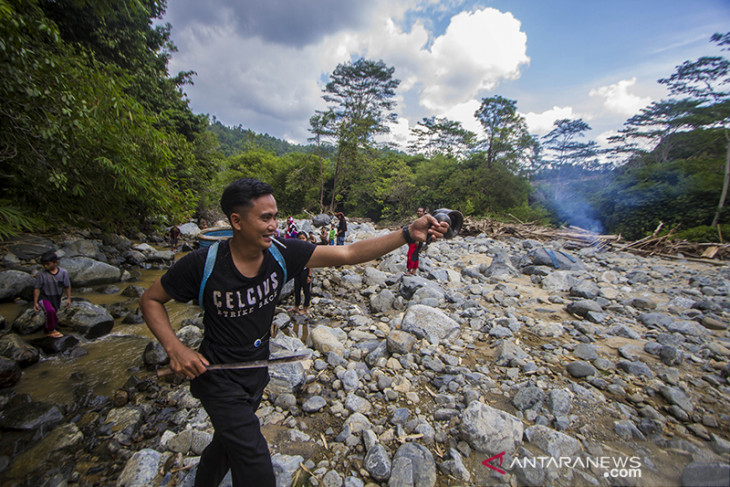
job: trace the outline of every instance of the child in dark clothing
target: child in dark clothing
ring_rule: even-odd
[[[60,308],[62,296],[64,289],[66,294],[66,306],[69,307],[71,299],[71,290],[69,277],[66,270],[58,267],[58,258],[54,252],[46,252],[41,258],[41,263],[44,269],[38,272],[35,280],[33,297],[34,307],[34,311],[39,311],[42,305],[46,316],[45,332],[48,337],[59,338],[63,336],[56,328],[58,321],[57,310]]]
[[[306,267],[294,278],[294,287],[295,305],[292,312],[303,314],[306,314],[311,300],[311,269]],[[297,238],[304,241],[308,241],[306,232],[300,232]],[[300,307],[301,302],[301,295],[302,291],[304,295],[304,303],[300,310]]]

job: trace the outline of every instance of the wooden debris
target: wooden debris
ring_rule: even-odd
[[[599,250],[609,250],[630,252],[645,256],[653,256],[720,265],[730,258],[730,243],[697,243],[672,238],[679,225],[674,227],[666,235],[658,236],[664,225],[661,221],[651,235],[633,242],[623,240],[622,235],[602,235],[574,226],[555,228],[540,225],[535,222],[522,222],[516,218],[517,223],[505,223],[490,219],[477,220],[466,216],[461,232],[463,236],[476,235],[483,233],[495,239],[512,237],[542,241],[560,239],[565,241],[565,248],[575,250],[587,247],[593,247]],[[721,240],[723,235],[719,234]]]

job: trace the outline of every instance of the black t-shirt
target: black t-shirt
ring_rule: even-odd
[[[206,284],[203,296],[204,322],[205,329],[203,342],[198,350],[212,363],[225,363],[268,359],[268,336],[278,298],[285,283],[283,271],[270,252],[265,250],[263,262],[257,276],[250,278],[242,275],[234,265],[228,241],[222,241],[219,246],[214,268]],[[208,248],[201,248],[184,256],[163,275],[161,283],[166,293],[177,301],[187,302],[198,297]],[[259,388],[263,388],[268,380],[267,368],[232,371],[216,371],[203,374],[191,382],[192,394],[228,395],[232,393],[230,387],[242,386],[246,394],[251,395]],[[286,239],[284,248],[279,249],[286,263],[288,280],[301,272],[317,246],[305,241]],[[258,339],[264,340],[260,347],[255,347],[254,343]]]
[[[347,224],[345,219],[344,218],[339,221],[338,226],[338,236],[344,236],[347,230]]]

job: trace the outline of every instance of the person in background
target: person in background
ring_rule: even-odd
[[[41,263],[44,269],[36,273],[33,296],[34,310],[39,311],[42,305],[46,318],[46,322],[44,331],[47,336],[54,338],[59,338],[63,336],[56,328],[58,323],[57,310],[60,309],[63,292],[65,291],[66,295],[66,307],[70,307],[71,297],[71,289],[70,280],[67,271],[58,266],[59,259],[54,252],[47,252],[41,256]]]
[[[316,246],[300,240],[287,240],[285,244],[273,237],[277,224],[278,209],[271,185],[252,179],[244,178],[233,182],[222,192],[221,207],[231,223],[233,237],[220,242],[210,277],[201,288],[209,247],[189,252],[147,289],[139,301],[145,321],[168,355],[171,371],[190,379],[190,391],[203,405],[215,430],[212,440],[202,453],[195,478],[195,486],[217,486],[231,469],[233,487],[251,486],[274,487],[276,483],[270,452],[256,413],[269,379],[268,368],[208,371],[208,364],[229,363],[269,359],[269,334],[285,278],[299,275],[304,268],[331,267],[369,262],[413,241],[442,238],[449,227],[428,214],[395,232],[342,246]],[[204,313],[204,337],[197,351],[189,348],[180,341],[172,327],[165,304],[172,299],[185,303],[199,297]],[[275,254],[271,250],[272,246],[281,247]]]
[[[286,232],[284,236],[288,239],[293,239],[297,238],[298,232],[298,230],[293,218],[289,217],[288,219]]]
[[[344,245],[346,236],[347,228],[347,223],[344,214],[341,212],[337,212],[336,216],[339,220],[337,228],[337,245]]]
[[[335,244],[336,233],[336,229],[333,224],[329,232],[329,245],[334,246]]]
[[[311,232],[309,235],[308,239],[310,243],[312,243],[316,245],[318,244],[317,240],[314,234],[314,232]]]
[[[406,275],[416,275],[418,270],[419,264],[419,253],[422,248],[423,244],[422,242],[414,242],[409,244],[407,256],[407,266]],[[424,207],[419,207],[417,210],[417,218],[424,216],[425,212]]]
[[[173,225],[169,231],[170,245],[173,252],[177,251],[178,244],[181,233],[177,225]]]
[[[329,245],[328,230],[326,226],[321,227],[320,236],[320,240],[319,245]]]
[[[311,301],[311,278],[312,272],[310,268],[304,267],[302,271],[294,278],[294,290],[295,304],[292,310],[295,313],[306,314]],[[298,236],[298,239],[306,242],[308,240],[305,232],[301,232]],[[304,302],[300,310],[301,298],[302,292],[304,295]]]

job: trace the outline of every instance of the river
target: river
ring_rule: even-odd
[[[28,394],[36,401],[69,404],[73,399],[73,388],[81,382],[91,385],[95,393],[110,396],[125,383],[131,372],[144,370],[142,356],[149,339],[155,339],[145,324],[121,324],[122,318],[117,318],[110,334],[102,338],[90,341],[82,340],[81,345],[88,354],[77,358],[72,358],[53,356],[42,358],[38,363],[24,368],[20,382],[14,388],[18,394]],[[85,298],[97,305],[105,304],[124,303],[132,312],[138,308],[137,298],[129,298],[118,294],[106,294],[95,291],[81,294],[72,287],[72,296]],[[173,328],[177,330],[183,320],[194,317],[201,310],[196,306],[172,301],[166,304]],[[141,269],[130,271],[138,280],[131,283],[116,283],[121,292],[127,285],[134,284],[147,288],[166,271],[158,269]],[[0,307],[0,314],[6,318],[8,328],[16,317],[32,304],[2,303]],[[22,337],[26,340],[44,336],[42,332]],[[68,329],[60,328],[63,333],[69,333]],[[175,257],[179,259],[184,254],[180,253]]]

